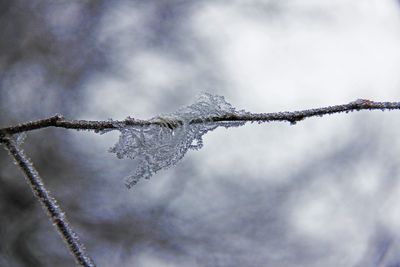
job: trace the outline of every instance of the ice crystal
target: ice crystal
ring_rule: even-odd
[[[215,129],[219,126],[232,127],[243,125],[246,122],[210,122],[210,118],[214,117],[233,116],[239,116],[247,113],[242,110],[238,111],[227,102],[225,101],[224,97],[204,93],[198,97],[195,103],[180,109],[172,114],[165,114],[154,117],[150,120],[151,124],[147,125],[133,126],[124,126],[119,128],[120,134],[119,141],[109,151],[116,154],[118,158],[129,158],[138,160],[138,168],[126,178],[126,186],[129,188],[134,185],[142,178],[149,179],[153,174],[162,169],[167,168],[177,163],[186,153],[189,149],[198,150],[203,146],[203,142],[202,138],[204,134]]]
[[[14,140],[15,144],[17,147],[21,147],[25,140],[27,136],[25,132],[20,133],[14,135]]]

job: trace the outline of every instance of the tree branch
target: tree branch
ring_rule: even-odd
[[[230,114],[220,117],[201,118],[190,121],[190,124],[209,122],[238,121],[255,122],[286,121],[293,124],[304,119],[312,117],[338,113],[366,110],[389,110],[400,109],[400,102],[376,102],[368,100],[360,99],[347,104],[331,106],[320,108],[289,112],[263,113],[244,113],[240,115]],[[109,129],[110,130],[117,129],[126,126],[135,126],[158,125],[165,126],[164,122],[156,120],[137,120],[133,118],[128,118],[121,121],[99,121],[77,120],[68,120],[59,114],[52,117],[44,119],[16,125],[10,127],[0,128],[0,142],[5,136],[28,131],[50,127],[55,127],[80,130],[94,130],[96,132]],[[182,124],[182,121],[175,121],[174,124]]]
[[[35,195],[47,212],[53,223],[64,240],[67,244],[77,263],[81,266],[89,267],[95,266],[93,261],[86,253],[84,247],[80,242],[76,234],[69,225],[65,215],[55,200],[46,189],[38,173],[12,135],[38,129],[50,127],[56,127],[80,130],[93,130],[96,132],[107,130],[119,129],[128,126],[139,126],[158,125],[172,129],[185,123],[181,120],[173,118],[172,120],[168,118],[158,117],[148,120],[137,120],[129,117],[121,121],[98,121],[76,120],[68,120],[59,114],[55,116],[35,121],[20,124],[4,128],[0,128],[0,143],[3,143],[15,160],[23,172]],[[232,122],[236,121],[247,122],[255,122],[285,121],[294,124],[299,121],[312,117],[345,112],[380,109],[381,110],[389,110],[400,109],[400,102],[376,102],[368,100],[360,99],[347,104],[290,112],[262,113],[238,112],[221,116],[216,116],[205,118],[196,118],[189,121],[189,124],[209,123],[218,122]]]
[[[0,140],[5,146],[20,168],[23,172],[34,194],[48,214],[54,225],[63,239],[67,244],[70,251],[73,255],[77,264],[80,266],[89,267],[94,267],[95,265],[92,259],[87,254],[83,245],[81,244],[77,235],[70,226],[64,213],[59,206],[56,201],[45,187],[39,174],[21,148],[16,144],[14,140],[8,137],[2,137]],[[48,121],[53,121],[51,117]]]

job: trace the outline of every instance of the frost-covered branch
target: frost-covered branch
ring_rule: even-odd
[[[289,122],[293,124],[307,118],[334,114],[336,113],[366,110],[389,110],[400,109],[400,102],[378,102],[362,99],[360,99],[347,104],[330,106],[326,107],[289,112],[263,113],[254,113],[244,112],[240,114],[225,114],[221,116],[214,116],[198,118],[193,118],[188,124],[198,124],[206,122],[228,122],[232,121],[251,122],[260,122],[283,121]],[[48,118],[16,125],[4,128],[0,128],[0,139],[8,134],[14,134],[43,128],[52,127],[80,130],[91,130],[98,131],[118,129],[129,126],[143,126],[156,125],[172,127],[183,124],[182,120],[177,119],[171,123],[167,124],[161,120],[139,120],[129,117],[125,120],[117,121],[110,120],[106,121],[70,120],[66,119],[60,115],[56,115]]]
[[[53,224],[56,228],[63,239],[67,244],[70,251],[73,255],[77,264],[80,266],[89,267],[94,267],[95,265],[91,258],[87,254],[83,245],[81,244],[77,235],[70,226],[64,213],[59,206],[56,201],[45,187],[39,174],[36,170],[33,165],[20,147],[17,140],[11,137],[3,137],[0,141],[3,143],[20,168],[23,172],[34,194],[48,214]]]
[[[119,141],[109,150],[119,158],[129,158],[138,160],[137,168],[126,178],[126,186],[129,188],[134,185],[142,178],[149,178],[161,169],[169,168],[182,159],[188,150],[192,149],[199,150],[203,144],[202,136],[220,126],[227,128],[241,126],[248,122],[257,122],[286,121],[292,124],[310,117],[321,116],[339,113],[366,110],[389,110],[400,109],[400,102],[377,102],[361,99],[346,104],[289,112],[263,113],[252,113],[241,110],[237,110],[222,97],[205,93],[197,98],[196,102],[180,109],[173,113],[160,115],[148,120],[138,120],[130,117],[121,121],[108,120],[104,121],[69,120],[60,115],[3,128],[0,128],[0,143],[4,144],[23,172],[35,195],[49,215],[52,221],[63,238],[66,242],[76,261],[81,266],[94,266],[93,262],[86,252],[75,233],[68,224],[64,214],[54,199],[45,188],[39,175],[19,145],[19,135],[32,130],[53,127],[80,130],[92,130],[99,133],[104,133],[114,129],[120,131]]]
[[[224,97],[204,93],[198,97],[194,104],[178,109],[175,113],[158,115],[149,120],[138,120],[130,117],[121,121],[108,120],[104,121],[68,120],[59,115],[45,119],[26,123],[0,129],[0,143],[2,137],[41,128],[52,127],[57,127],[80,130],[92,130],[96,132],[103,133],[113,130],[119,130],[121,134],[119,140],[109,151],[116,154],[118,158],[138,159],[138,168],[126,177],[126,186],[129,188],[134,185],[142,178],[149,178],[160,170],[171,167],[184,157],[188,150],[193,149],[198,150],[203,146],[202,136],[220,126],[227,128],[241,126],[248,122],[260,122],[285,121],[293,124],[310,117],[321,116],[339,113],[366,110],[387,110],[400,109],[400,102],[377,102],[361,99],[345,104],[291,112],[261,113],[253,113],[242,110],[236,110],[232,105],[225,101]]]

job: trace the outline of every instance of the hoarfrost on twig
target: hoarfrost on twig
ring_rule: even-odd
[[[211,118],[215,117],[232,116],[239,116],[247,113],[242,110],[238,111],[221,96],[212,95],[208,93],[204,93],[198,97],[195,103],[180,109],[172,114],[165,114],[157,116],[151,119],[149,125],[125,126],[119,128],[120,134],[119,141],[109,151],[115,153],[118,158],[129,158],[138,160],[138,168],[126,178],[126,186],[129,188],[134,185],[142,178],[149,179],[153,174],[162,169],[167,168],[177,163],[186,153],[190,149],[198,150],[203,146],[203,142],[202,138],[204,134],[215,129],[219,126],[230,127],[242,126],[245,122],[241,121],[233,122],[210,122]]]
[[[21,147],[25,141],[25,140],[27,136],[26,132],[22,132],[22,133],[17,134],[14,136],[15,144],[17,147]]]

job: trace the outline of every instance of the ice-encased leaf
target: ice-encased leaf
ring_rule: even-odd
[[[246,113],[244,110],[238,111],[225,101],[224,97],[204,93],[198,97],[194,103],[171,114],[164,114],[153,118],[149,120],[158,124],[138,126],[125,126],[118,129],[121,133],[117,144],[109,150],[116,154],[118,158],[129,158],[138,160],[138,166],[136,170],[126,178],[126,184],[128,188],[134,185],[142,178],[150,178],[153,174],[162,169],[167,168],[177,163],[186,153],[190,149],[199,150],[203,145],[202,136],[208,132],[214,130],[219,126],[232,127],[243,125],[246,122],[207,122],[208,118],[232,115],[240,115]],[[198,121],[193,124],[193,120]]]

